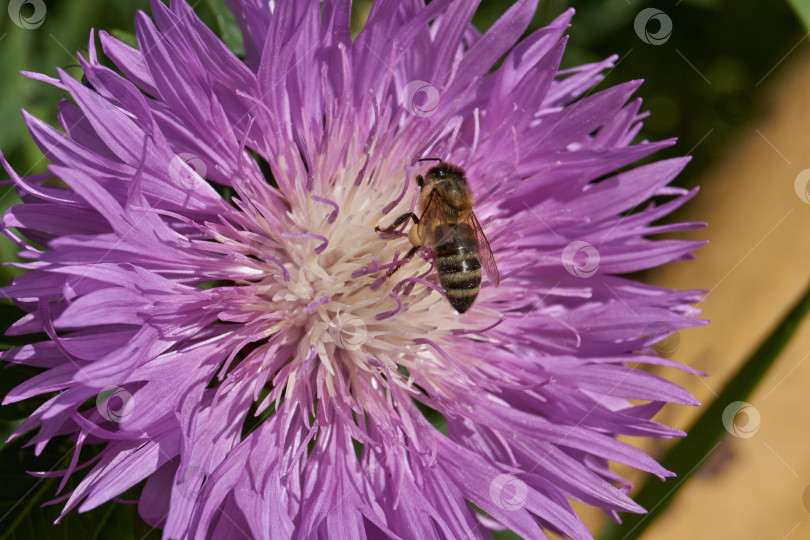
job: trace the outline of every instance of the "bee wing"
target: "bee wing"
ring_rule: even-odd
[[[449,226],[440,195],[435,191],[433,191],[420,218],[418,233],[424,245],[431,248],[452,241],[452,233]]]
[[[486,275],[495,288],[499,285],[499,275],[494,256],[483,230],[474,213],[471,211],[466,220],[468,225],[474,230],[478,249],[478,253],[481,265]]]

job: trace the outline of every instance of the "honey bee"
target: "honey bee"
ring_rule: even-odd
[[[419,217],[411,211],[398,217],[391,226],[384,229],[374,227],[377,232],[390,233],[409,219],[413,220],[408,236],[412,246],[405,258],[410,259],[422,246],[432,250],[440,283],[451,306],[459,313],[464,313],[471,307],[479,293],[483,270],[493,285],[497,287],[499,283],[499,275],[491,249],[473,210],[473,198],[462,169],[439,160],[439,164],[429,169],[424,177],[417,176],[420,193],[417,208],[421,213]],[[387,276],[392,275],[400,266],[388,270]]]

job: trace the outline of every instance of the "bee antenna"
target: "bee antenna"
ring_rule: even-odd
[[[439,158],[432,157],[430,158],[421,158],[417,160],[417,162],[430,161],[437,161],[441,163],[443,160]]]

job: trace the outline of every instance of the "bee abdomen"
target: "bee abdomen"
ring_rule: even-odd
[[[451,306],[460,313],[467,311],[473,304],[479,291],[482,275],[480,262],[475,250],[475,237],[471,234],[462,234],[468,231],[455,231],[454,240],[435,248],[435,259],[440,283]]]

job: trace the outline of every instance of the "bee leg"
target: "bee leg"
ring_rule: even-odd
[[[414,255],[420,248],[422,246],[413,246],[407,253],[404,259],[406,262],[411,259]],[[405,264],[405,262],[403,262],[388,270],[386,274],[387,277],[391,277],[401,266]]]
[[[390,226],[382,230],[379,226],[375,226],[375,231],[378,232],[391,233],[409,219],[413,220],[414,224],[418,224],[420,221],[416,214],[409,212],[398,217],[391,226]],[[419,249],[422,246],[413,246],[407,253],[404,259],[406,261],[410,260]],[[392,275],[405,263],[403,262],[386,271],[386,276],[389,277]],[[421,189],[423,183],[423,177],[418,175],[417,180]]]
[[[402,224],[409,219],[413,219],[414,223],[419,223],[419,219],[413,212],[409,212],[402,215],[397,218],[392,225],[384,229],[380,228],[379,226],[375,226],[375,231],[378,232],[391,233],[398,227]]]

